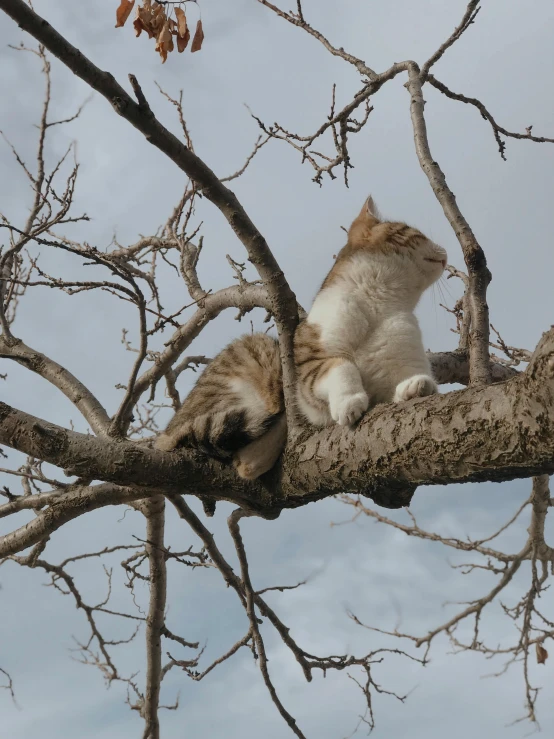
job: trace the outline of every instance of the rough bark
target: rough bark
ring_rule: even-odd
[[[335,426],[314,433],[307,430],[300,434],[293,449],[288,449],[281,466],[256,483],[246,483],[238,479],[233,470],[190,450],[167,454],[141,444],[79,434],[54,425],[0,403],[0,442],[81,476],[118,484],[141,487],[147,496],[149,488],[225,499],[266,516],[278,515],[279,511],[342,492],[363,493],[385,507],[406,506],[416,486],[477,481],[499,481],[554,472],[554,328],[543,335],[527,371],[508,381],[484,387],[480,386],[399,404],[385,404],[372,409],[354,431]]]
[[[435,379],[440,385],[447,384],[453,384],[470,385],[470,364],[467,351],[461,350],[450,352],[427,353]],[[491,378],[493,383],[501,382],[516,377],[519,373],[515,368],[491,360],[490,365]]]

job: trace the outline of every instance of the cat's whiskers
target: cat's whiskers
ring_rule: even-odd
[[[432,286],[432,301],[434,309],[435,315],[435,323],[437,327],[438,325],[438,317],[437,302],[436,285],[438,288],[438,283],[434,283]]]
[[[446,286],[442,283],[442,279],[444,278],[440,278],[438,282],[437,280],[436,287],[438,292],[440,296],[442,303],[442,304],[446,304],[446,298],[443,290]]]
[[[454,301],[455,299],[449,288],[447,280],[443,274],[440,278],[439,281],[441,285],[444,289],[450,299]]]

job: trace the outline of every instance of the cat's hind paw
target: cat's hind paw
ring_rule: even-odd
[[[341,425],[352,425],[358,421],[368,408],[369,404],[369,398],[365,392],[359,392],[354,394],[341,396],[334,402],[330,402],[330,413],[334,421]]]
[[[154,448],[164,451],[171,451],[175,449],[178,445],[179,439],[162,431],[154,441]]]
[[[428,375],[421,374],[410,377],[398,384],[395,391],[394,402],[404,401],[419,397],[423,397],[434,394],[438,392],[438,388],[434,379]]]

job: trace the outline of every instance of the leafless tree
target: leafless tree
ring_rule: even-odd
[[[51,585],[72,599],[87,621],[90,637],[76,645],[80,660],[99,668],[108,682],[123,681],[128,689],[128,704],[144,718],[144,739],[159,739],[159,709],[178,707],[178,701],[165,707],[160,696],[163,678],[176,667],[192,680],[201,680],[244,647],[251,651],[278,712],[296,737],[306,736],[277,694],[269,671],[262,625],[275,629],[309,682],[315,673],[351,670],[366,702],[361,723],[374,726],[373,696],[384,691],[405,698],[377,682],[374,665],[393,656],[425,662],[436,635],[446,633],[455,649],[505,656],[506,666],[521,664],[525,681],[526,719],[536,723],[537,688],[530,683],[528,662],[547,660],[546,642],[554,636],[554,617],[542,612],[539,601],[554,570],[554,551],[545,540],[545,523],[550,505],[549,476],[554,470],[554,328],[547,330],[533,352],[509,346],[496,331],[491,342],[486,290],[491,278],[486,257],[429,147],[423,89],[428,84],[453,100],[475,107],[491,128],[502,158],[507,137],[539,143],[554,143],[554,139],[510,131],[498,124],[481,101],[453,91],[433,75],[435,65],[473,24],[479,12],[479,0],[471,0],[457,28],[426,62],[403,61],[380,73],[335,44],[311,25],[298,0],[294,12],[261,0],[268,12],[316,39],[340,63],[350,64],[360,79],[359,92],[340,110],[333,90],[331,111],[314,133],[295,133],[254,116],[262,132],[241,170],[221,178],[195,153],[180,97],[163,94],[175,108],[181,129],[177,136],[162,125],[133,74],[129,78],[134,98],[107,72],[101,70],[22,0],[0,0],[0,8],[39,44],[18,51],[38,56],[46,85],[35,166],[26,164],[13,146],[13,154],[29,180],[32,197],[28,219],[19,225],[3,215],[0,260],[0,357],[44,378],[72,402],[91,430],[87,434],[64,428],[0,402],[0,444],[25,455],[25,463],[0,470],[21,487],[4,486],[0,516],[15,524],[0,540],[1,561],[44,570]],[[313,171],[316,184],[341,173],[348,185],[350,139],[364,128],[380,88],[398,78],[404,81],[417,158],[464,254],[466,272],[449,267],[451,276],[460,280],[462,295],[450,310],[456,321],[459,349],[430,356],[439,383],[466,385],[466,389],[401,404],[376,406],[352,432],[336,426],[315,432],[298,423],[291,401],[295,378],[292,343],[295,327],[304,314],[267,242],[227,184],[243,173],[262,146],[288,144]],[[277,518],[282,510],[336,495],[360,518],[367,517],[403,532],[469,554],[463,573],[483,569],[495,576],[495,587],[422,635],[386,630],[399,643],[362,654],[317,656],[304,650],[264,596],[267,590],[287,590],[291,585],[255,590],[240,529],[245,517]],[[261,481],[246,484],[227,467],[190,449],[168,454],[152,449],[160,406],[179,407],[178,376],[210,361],[187,352],[204,328],[228,308],[238,310],[238,321],[255,308],[262,308],[278,329],[290,441],[278,468]],[[73,200],[79,169],[71,149],[50,169],[45,161],[45,142],[53,126],[67,124],[50,118],[52,55],[109,102],[120,115],[187,175],[188,185],[158,233],[102,250],[64,236],[65,225],[88,217],[74,212]],[[120,386],[124,397],[112,412],[76,377],[54,359],[30,347],[15,329],[16,308],[39,286],[66,292],[103,291],[134,306],[139,328],[136,346],[123,328],[123,342],[134,358],[130,375]],[[483,540],[457,539],[421,529],[413,516],[404,524],[378,510],[408,506],[417,486],[532,479],[530,496],[497,532]],[[199,667],[203,649],[171,631],[167,623],[167,568],[170,561],[190,568],[216,568],[245,611],[244,636],[210,665]],[[144,516],[145,533],[136,541],[69,557],[55,565],[45,558],[49,540],[65,523],[105,506],[130,506]],[[246,250],[245,264],[228,258],[234,282],[215,292],[200,283],[196,265],[202,257],[203,238],[194,207],[201,196],[218,208]],[[131,593],[140,582],[149,586],[149,611],[124,612],[110,607],[112,570],[105,566],[107,594],[99,603],[87,603],[71,570],[77,560],[123,556],[121,564]],[[512,645],[499,647],[484,641],[480,629],[482,614],[520,571],[527,572],[528,588],[516,603],[503,605],[505,616],[515,622],[518,636]],[[235,567],[226,558],[207,527],[186,501],[190,495],[201,499],[208,514],[219,500],[236,505],[227,523],[237,554]],[[144,635],[147,669],[144,683],[118,669],[113,648],[140,635]],[[158,272],[166,266],[191,297],[177,312],[166,312]],[[198,544],[174,553],[164,539],[166,515],[178,516]],[[515,526],[529,513],[528,537],[518,552],[506,553],[490,543],[509,527]],[[40,257],[45,250],[62,250],[83,278],[45,272]],[[131,626],[126,636],[114,640],[106,632],[106,616]],[[460,637],[458,627],[471,619],[473,638]],[[3,685],[14,696],[13,680],[2,667]],[[247,279],[246,260],[257,270],[257,280]],[[66,475],[49,476],[43,469],[47,463]],[[349,616],[367,629],[366,613]]]

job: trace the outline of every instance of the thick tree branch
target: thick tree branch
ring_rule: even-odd
[[[0,557],[14,554],[36,544],[66,523],[92,510],[111,505],[128,504],[146,495],[144,490],[114,485],[109,483],[88,487],[79,487],[69,492],[58,495],[53,499],[42,499],[42,503],[48,502],[49,507],[26,524],[0,538]]]
[[[431,364],[433,375],[439,385],[448,384],[455,384],[470,385],[470,375],[469,360],[467,352],[463,351],[454,351],[450,352],[426,353],[429,359]],[[511,367],[494,361],[490,361],[490,370],[493,383],[500,382],[510,379],[518,374],[518,371]]]
[[[71,373],[66,369],[40,352],[32,349],[19,340],[13,338],[9,343],[0,335],[0,358],[8,358],[13,360],[47,380],[61,391],[78,409],[96,434],[106,434],[111,420],[101,404],[93,394]]]
[[[531,499],[532,511],[530,526],[528,530],[529,536],[529,541],[532,548],[533,558],[537,560],[548,561],[554,562],[554,549],[547,544],[545,540],[545,526],[546,518],[550,504],[550,498],[549,475],[542,475],[537,477],[533,478]]]
[[[294,507],[341,492],[361,493],[388,507],[407,505],[416,485],[477,481],[496,481],[554,473],[554,328],[545,333],[526,372],[509,381],[397,404],[381,404],[368,413],[356,430],[349,431],[335,425],[315,433],[306,430],[298,439],[295,448],[287,450],[282,467],[255,483],[243,483],[232,469],[189,449],[178,453],[165,453],[138,444],[79,434],[56,426],[0,403],[0,442],[87,478],[131,486],[143,487],[147,495],[152,488],[229,500],[246,509],[272,516],[287,507]]]

